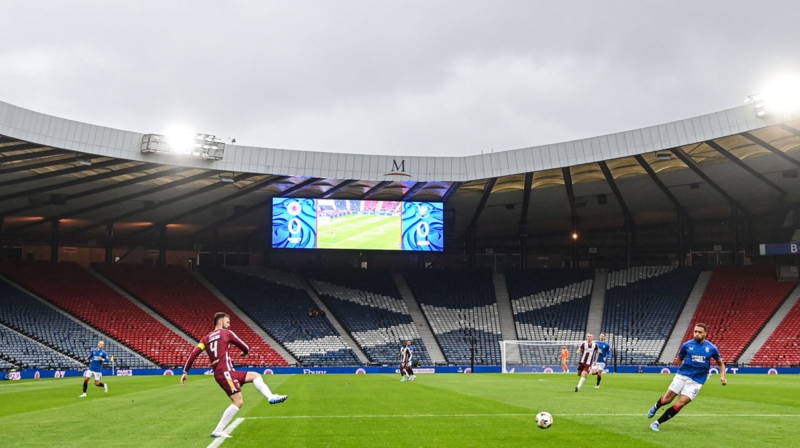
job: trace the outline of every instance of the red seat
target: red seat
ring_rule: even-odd
[[[800,302],[798,300],[783,320],[756,354],[751,364],[752,366],[773,367],[783,367],[800,364]]]
[[[715,270],[692,320],[692,324],[702,322],[709,326],[709,339],[719,347],[723,359],[727,362],[733,362],[737,360],[751,340],[755,337],[785,298],[795,286],[795,282],[780,282],[776,280],[774,265],[757,265],[742,267],[720,267]],[[687,340],[693,337],[693,325],[689,326],[683,340]]]
[[[192,349],[191,344],[92,275],[79,265],[71,263],[2,263],[0,267],[0,272],[63,309],[153,361],[161,365],[172,366],[182,365]]]
[[[285,366],[289,364],[254,331],[248,326],[226,305],[194,278],[189,272],[177,266],[135,265],[97,265],[96,269],[163,316],[192,337],[199,340],[213,329],[213,315],[217,312],[225,312],[231,316],[231,329],[250,346],[250,354],[246,357],[234,355],[234,362],[243,365],[274,366]]]

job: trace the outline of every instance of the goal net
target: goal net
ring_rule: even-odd
[[[538,371],[530,367],[551,368],[556,372],[561,372],[561,362],[560,355],[563,348],[569,350],[568,366],[576,365],[576,352],[579,346],[584,341],[578,340],[500,340],[502,369],[502,373],[522,373]]]

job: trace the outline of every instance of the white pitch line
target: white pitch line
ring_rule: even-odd
[[[278,420],[289,419],[346,419],[350,418],[357,419],[361,418],[365,419],[374,418],[448,418],[491,417],[533,417],[535,413],[488,413],[486,414],[384,414],[362,415],[307,415],[285,416],[262,416],[246,417],[246,419],[274,419]],[[558,413],[554,416],[569,417],[644,417],[646,413]],[[691,414],[692,417],[762,417],[766,418],[777,417],[800,418],[800,414],[723,414],[715,413],[713,414]]]
[[[243,422],[245,418],[236,418],[224,431],[225,433],[230,434]],[[223,438],[217,438],[209,444],[206,448],[216,448],[220,446],[227,439]]]

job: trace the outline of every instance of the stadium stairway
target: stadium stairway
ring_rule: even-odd
[[[434,335],[429,323],[425,317],[404,276],[400,273],[394,273],[393,278],[395,285],[409,312],[419,335],[428,350],[431,360],[435,364],[446,364],[446,359]]]
[[[678,316],[683,308],[696,282],[699,271],[673,266],[640,266],[609,272],[602,328],[612,346],[614,357],[610,362],[626,365],[654,364],[661,353],[664,345]]]
[[[0,264],[0,271],[8,278],[42,301],[54,306],[98,331],[113,338],[120,343],[131,348],[141,355],[158,364],[170,366],[182,364],[191,352],[192,346],[126,299],[99,281],[82,267],[74,263],[32,262],[34,263],[8,263]]]
[[[605,302],[606,288],[608,276],[608,271],[604,269],[595,269],[593,286],[587,319],[586,328],[586,333],[593,333],[595,340],[601,331],[601,327],[603,318],[603,311],[605,307]]]
[[[572,354],[584,336],[593,285],[593,272],[585,269],[571,270],[556,269],[507,272],[506,279],[514,316],[517,335],[520,340],[535,341],[543,344],[519,346],[522,362],[527,365],[545,365],[558,363],[561,346],[568,345]]]
[[[298,360],[292,354],[276,341],[249,317],[249,315],[241,310],[238,306],[225,296],[218,288],[197,272],[192,272],[194,278],[214,295],[223,303],[236,313],[242,320],[246,324],[265,341],[286,360],[291,364],[298,365]]]
[[[250,347],[250,353],[245,357],[234,353],[233,362],[238,365],[273,366],[287,366],[288,362],[246,324],[238,315],[215,296],[182,267],[170,265],[154,265],[116,264],[114,265],[94,265],[97,271],[189,335],[195,340],[199,340],[213,329],[212,315],[216,312],[226,312],[230,315],[232,328]]]
[[[729,266],[719,267],[715,270],[703,297],[693,317],[692,322],[703,322],[709,325],[709,339],[718,346],[722,357],[729,363],[735,363],[745,348],[779,307],[795,286],[795,282],[781,282],[776,279],[775,265],[753,265],[740,267]],[[688,326],[683,340],[692,338],[692,327]]]
[[[359,364],[356,356],[324,316],[309,313],[318,309],[312,300],[289,273],[270,269],[251,270],[204,268],[201,274],[212,283],[254,321],[296,358],[302,366],[350,366]]]
[[[493,273],[493,283],[497,305],[500,328],[503,340],[518,340],[514,318],[505,273]],[[522,362],[518,345],[511,345],[506,348],[506,359],[509,364],[518,363]]]
[[[672,363],[679,348],[684,341],[684,336],[691,322],[697,308],[709,284],[713,271],[703,271],[699,275],[681,312],[673,327],[672,331],[660,354],[658,362],[662,364],[668,364]]]
[[[800,282],[789,295],[745,350],[739,360],[740,364],[774,365],[779,364],[786,366],[800,364]]]
[[[404,301],[397,290],[390,274],[384,271],[345,270],[336,272],[316,272],[310,275],[310,283],[331,311],[350,333],[372,362],[387,365],[396,365],[399,361],[399,348],[404,340],[412,340],[415,349],[414,358],[423,364],[430,364],[431,360],[426,346],[420,336]]]
[[[179,328],[174,325],[169,321],[165,319],[159,314],[137,299],[95,270],[90,268],[88,272],[94,276],[98,280],[138,307],[143,311],[186,341],[191,346],[197,345],[197,341]]]
[[[360,364],[364,365],[369,363],[369,359],[358,344],[354,341],[352,337],[319,297],[316,292],[304,278],[296,274],[276,269],[257,266],[249,266],[247,267],[229,267],[228,270],[245,274],[259,278],[265,281],[303,291],[306,296],[310,298],[317,309],[323,312],[324,316],[327,321],[344,343],[345,347],[351,350]]]
[[[449,363],[469,365],[471,361],[471,341],[475,341],[475,364],[494,365],[501,363],[500,348],[501,333],[491,274],[487,272],[458,272],[442,270],[409,271],[406,276],[409,286],[417,299]]]
[[[362,348],[355,340],[351,334],[345,328],[320,297],[310,283],[305,279],[297,276],[296,281],[301,285],[303,289],[314,302],[317,307],[325,314],[325,316],[350,349],[354,352],[360,362],[365,365],[370,362],[368,357]]]
[[[75,359],[83,360],[100,339],[105,341],[105,350],[115,358],[116,368],[155,368],[156,364],[107,335],[99,331],[12,281],[0,276],[0,322],[24,335]]]

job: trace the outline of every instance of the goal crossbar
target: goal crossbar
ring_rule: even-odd
[[[521,355],[518,348],[521,346],[536,347],[558,347],[560,346],[575,347],[581,344],[584,340],[499,340],[501,348],[501,372],[508,373],[507,367],[509,363],[509,358],[513,358],[511,362],[515,361],[521,364],[522,362]]]

